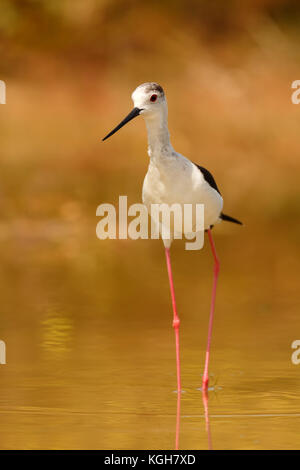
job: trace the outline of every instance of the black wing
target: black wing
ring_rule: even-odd
[[[222,220],[234,223],[241,225],[243,225],[243,223],[237,219],[234,218],[223,213],[221,213],[220,217]]]
[[[203,167],[196,164],[194,165],[201,171],[206,182],[213,188],[221,195],[221,194],[215,181],[213,176],[212,175],[208,170]],[[220,218],[225,221],[231,222],[242,225],[242,222],[234,218],[223,213],[220,213]]]
[[[206,182],[213,188],[221,195],[221,194],[215,181],[214,178],[210,172],[206,169],[205,168],[194,163],[197,168],[201,171]]]

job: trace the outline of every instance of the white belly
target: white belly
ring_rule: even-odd
[[[175,154],[174,157],[170,157],[160,160],[158,164],[151,161],[143,185],[143,201],[150,213],[151,209],[151,204],[166,204],[171,205],[176,203],[181,204],[191,204],[194,206],[198,204],[204,204],[204,228],[207,229],[212,225],[219,221],[219,217],[223,206],[223,200],[220,194],[207,183],[199,169],[191,162],[179,154]]]

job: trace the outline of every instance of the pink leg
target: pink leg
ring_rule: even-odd
[[[179,331],[180,321],[177,312],[174,289],[172,271],[171,267],[170,254],[170,248],[165,248],[166,259],[169,279],[170,288],[172,301],[173,311],[173,327],[175,332],[176,352],[177,377],[177,388],[178,392],[181,392],[181,386],[180,365],[179,342]]]
[[[205,391],[208,387],[209,378],[208,377],[208,369],[210,352],[210,348],[212,332],[213,320],[215,304],[217,281],[220,267],[220,263],[217,255],[214,242],[212,236],[210,228],[207,232],[213,255],[214,259],[214,274],[212,294],[211,303],[208,336],[207,348],[206,352],[205,367],[203,377],[203,388]]]

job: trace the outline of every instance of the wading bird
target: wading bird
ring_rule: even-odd
[[[203,378],[203,390],[207,390],[209,381],[208,370],[213,321],[217,282],[220,264],[216,251],[211,230],[214,225],[221,221],[233,222],[241,225],[241,222],[223,213],[223,199],[212,175],[208,170],[192,162],[174,150],[170,142],[167,119],[168,112],[165,94],[161,86],[155,83],[151,82],[138,86],[132,94],[134,108],[103,140],[107,139],[134,118],[140,115],[144,116],[148,134],[148,154],[150,158],[150,162],[143,186],[143,202],[149,208],[153,204],[194,204],[204,204],[204,228],[208,236],[214,260],[214,272],[207,345]],[[177,391],[181,392],[180,360],[179,349],[179,328],[180,322],[176,306],[175,295],[170,256],[170,249],[172,237],[163,240],[164,244],[173,310],[173,326],[175,331],[177,378]]]

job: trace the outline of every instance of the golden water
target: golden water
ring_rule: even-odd
[[[2,231],[1,254],[1,339],[6,342],[8,364],[0,366],[0,448],[5,449],[93,449],[174,449],[177,405],[174,339],[171,325],[172,315],[163,249],[160,241],[98,241],[95,236],[95,220],[91,218],[78,233],[71,232],[78,222],[62,225],[49,222],[26,232],[25,224],[17,228],[8,224]],[[216,245],[222,262],[218,289],[210,371],[211,377],[208,407],[212,445],[216,449],[289,449],[299,447],[300,406],[299,367],[291,363],[291,341],[300,338],[299,324],[298,261],[294,254],[298,241],[283,230],[271,236],[275,229],[271,224],[259,233],[250,220],[246,227],[224,226],[215,228]],[[212,261],[208,246],[198,253],[185,252],[178,241],[172,248],[174,278],[181,321],[182,393],[179,444],[180,449],[208,449],[208,443],[200,385],[204,360],[212,274]]]

